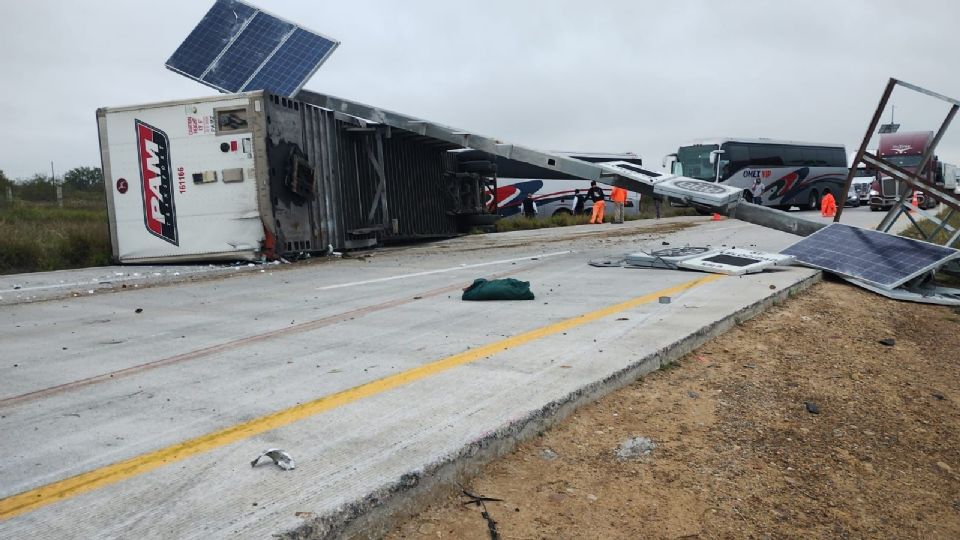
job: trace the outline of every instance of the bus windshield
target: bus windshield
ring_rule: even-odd
[[[718,150],[718,145],[697,145],[682,147],[677,151],[677,164],[674,173],[679,175],[702,180],[711,181],[715,180],[715,170],[709,161],[711,151]]]

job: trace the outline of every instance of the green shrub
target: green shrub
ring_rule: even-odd
[[[79,203],[74,201],[73,207],[60,208],[54,203],[36,203],[20,201],[0,209],[0,273],[4,274],[64,269],[108,264],[111,256],[110,241],[105,207],[101,198],[99,203],[92,201]]]

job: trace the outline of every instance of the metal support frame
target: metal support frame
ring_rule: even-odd
[[[381,216],[384,227],[386,227],[390,224],[387,196],[387,180],[383,163],[384,162],[383,138],[381,133],[378,129],[374,134],[376,149],[375,151],[369,137],[365,138],[364,143],[365,152],[379,179],[378,185],[367,216],[367,222],[372,224],[378,207],[382,208]]]
[[[352,101],[307,90],[301,90],[296,99],[322,108],[357,117],[457,145],[461,147],[474,149],[588,180],[598,180],[611,174],[595,164],[561,155],[540,151],[517,145],[504,143],[497,139],[472,133],[402,114]],[[639,174],[615,174],[604,182],[636,192],[647,190],[654,184],[653,177]]]
[[[904,214],[926,239],[933,238],[941,229],[953,233],[946,245],[950,246],[960,238],[960,231],[948,225],[946,221],[956,212],[960,211],[960,198],[927,182],[917,173],[912,173],[868,152],[867,148],[895,87],[899,86],[951,104],[950,109],[932,141],[923,154],[916,170],[922,171],[934,154],[937,146],[960,108],[960,100],[949,97],[891,77],[886,86],[849,171],[841,193],[834,221],[838,222],[841,217],[845,201],[858,165],[864,163],[899,181],[901,185],[896,202],[876,229],[885,232],[889,231],[900,216]],[[923,190],[925,194],[935,197],[951,209],[946,220],[942,220],[915,207],[907,198],[909,191],[917,189]],[[933,233],[929,235],[919,227],[916,220],[910,215],[910,211],[916,211],[937,225]]]

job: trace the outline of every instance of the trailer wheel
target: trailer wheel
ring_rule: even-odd
[[[810,210],[818,210],[820,203],[820,199],[817,190],[811,190],[808,198],[807,209]]]

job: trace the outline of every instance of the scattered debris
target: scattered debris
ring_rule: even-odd
[[[278,466],[284,470],[291,470],[295,469],[295,463],[292,457],[285,451],[281,449],[274,448],[266,450],[255,459],[251,463],[251,467],[256,467],[263,457],[268,457]]]
[[[136,308],[134,312],[138,314],[143,312],[143,309],[141,308]]]
[[[660,304],[670,304],[671,302],[671,297],[667,296],[662,296],[658,299]]]
[[[879,340],[879,343],[885,346],[892,347],[896,344],[896,340],[893,338],[886,338]]]
[[[686,246],[678,248],[669,248],[648,252],[640,252],[626,255],[623,260],[624,266],[638,268],[686,269],[730,275],[739,275],[760,272],[772,266],[793,264],[793,256],[752,250],[731,248],[717,249],[701,246]],[[618,266],[611,260],[606,261],[590,261],[592,266]]]
[[[945,472],[950,473],[953,471],[952,467],[945,463],[946,462],[938,461],[936,464],[939,469]]]
[[[946,399],[945,398],[944,394],[937,392],[930,394],[936,399],[941,401]]]
[[[617,321],[627,321],[630,319],[626,317],[620,317],[615,320]]]
[[[632,459],[649,456],[657,446],[655,442],[648,437],[637,437],[625,440],[621,443],[616,452],[617,457],[622,460]]]
[[[820,409],[818,405],[813,402],[807,401],[805,401],[804,404],[805,406],[807,411],[812,414],[820,414]]]
[[[687,393],[688,397],[692,398],[693,399],[697,399],[701,396],[700,395],[699,393],[688,389]]]

